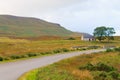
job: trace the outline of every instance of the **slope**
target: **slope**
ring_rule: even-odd
[[[48,22],[40,19],[29,17],[22,17],[7,15],[0,15],[0,36],[10,36],[25,37],[31,37],[46,36],[70,36],[73,32],[68,30],[64,28],[58,24]]]

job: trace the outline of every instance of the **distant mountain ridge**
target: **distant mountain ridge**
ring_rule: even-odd
[[[71,35],[74,36],[78,37],[81,36],[86,36],[84,37],[94,36],[88,33],[82,32],[75,32]]]
[[[9,15],[0,15],[0,36],[10,36],[25,37],[31,37],[46,36],[71,36],[69,35],[73,34],[73,32],[69,30],[66,29],[60,25],[55,23],[51,23],[40,19],[29,17],[21,17]]]
[[[75,36],[74,37],[82,36],[83,34],[87,34],[85,33],[72,32],[72,31],[66,29],[59,24],[55,23],[47,22],[47,21],[32,17],[22,17],[10,15],[0,15],[0,36],[16,37],[33,37],[48,36],[53,36],[68,37],[73,36],[71,37]]]

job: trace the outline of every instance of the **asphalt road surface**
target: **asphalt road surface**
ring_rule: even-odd
[[[87,54],[96,52],[105,51],[105,49],[101,49],[99,50],[92,50],[77,52],[72,52],[64,54],[59,54],[48,56],[43,57],[39,58],[25,60],[13,62],[5,63],[0,64],[0,80],[17,80],[21,75],[30,70],[41,67],[46,66],[53,63],[57,62],[63,59],[69,58],[75,56],[77,56],[81,54],[85,53]]]

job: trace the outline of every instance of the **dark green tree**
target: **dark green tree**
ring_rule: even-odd
[[[108,41],[110,40],[114,40],[113,34],[115,34],[116,33],[114,29],[115,28],[109,27],[107,27],[106,35],[106,39],[107,37]]]
[[[94,29],[94,33],[93,33],[95,38],[99,40],[100,41],[104,40],[106,36],[106,32],[107,28],[104,26],[100,26],[102,27],[98,27]]]
[[[113,40],[114,39],[113,34],[115,34],[115,32],[114,28],[110,27],[100,26],[102,27],[98,27],[94,29],[94,33],[93,33],[95,38],[99,40],[100,41],[105,40],[103,39],[107,39],[109,42],[109,40]]]

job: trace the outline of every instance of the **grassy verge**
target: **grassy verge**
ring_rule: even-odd
[[[60,48],[62,49],[57,49],[50,52],[46,52],[36,53],[29,53],[18,55],[2,56],[0,56],[0,63],[5,62],[13,61],[20,60],[24,60],[29,58],[33,58],[45,56],[56,54],[59,54],[57,53],[61,54],[66,53],[71,51],[65,48]]]
[[[94,49],[98,49],[102,47],[96,46],[87,46],[83,47],[85,46],[80,47],[79,45],[79,48],[70,48],[72,49],[64,48],[59,48],[52,51],[43,52],[35,53],[31,53],[31,52],[24,54],[13,54],[4,56],[0,56],[0,62],[7,62],[11,61],[22,60],[30,58],[40,57],[50,55],[56,54],[60,54],[74,51],[80,51]]]
[[[23,76],[18,79],[19,80],[75,80],[75,77],[72,75],[66,70],[64,70],[64,71],[56,67],[58,66],[54,64],[54,65],[46,67],[47,68],[36,69],[24,74]],[[39,73],[43,73],[41,74],[39,76]]]
[[[110,49],[105,52],[101,53],[85,54],[83,54],[79,56],[64,60],[61,61],[46,67],[40,68],[32,71],[36,71],[36,70],[38,71],[34,73],[32,72],[28,72],[27,76],[25,73],[24,79],[18,79],[21,80],[120,80],[120,63],[119,65],[120,59],[120,51],[119,53],[120,48],[115,48],[114,50],[110,50]],[[32,79],[29,78],[33,76],[30,74],[34,74],[35,76],[35,78],[34,79],[30,78]]]
[[[19,80],[35,80],[37,77],[36,76],[38,72],[37,68],[36,70],[33,70],[27,73],[18,79]],[[26,76],[27,76],[27,77],[26,78]]]
[[[78,51],[82,51],[94,49],[100,49],[98,48],[81,48],[74,50],[69,50],[65,48],[60,48],[62,49],[57,49],[50,52],[46,52],[36,53],[30,53],[19,55],[13,55],[4,57],[0,56],[0,63],[9,62],[11,62],[21,60],[30,59],[40,57],[52,55],[57,54],[64,54],[69,52]]]

